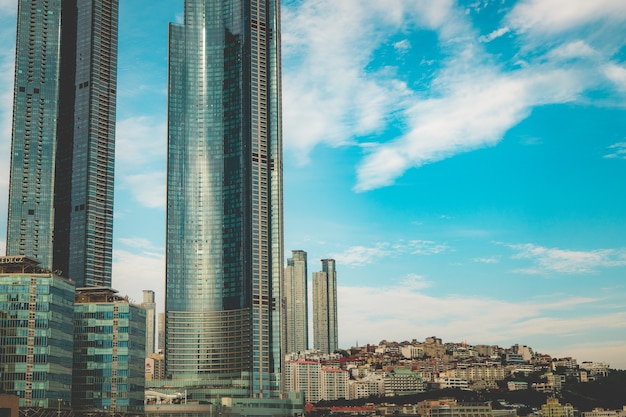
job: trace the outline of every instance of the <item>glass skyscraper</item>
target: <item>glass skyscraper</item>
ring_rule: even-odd
[[[172,386],[185,388],[193,400],[205,400],[219,396],[271,398],[281,395],[281,331],[280,316],[283,245],[280,44],[279,0],[185,0],[183,24],[170,24],[166,265],[166,372]]]
[[[116,89],[118,0],[18,0],[18,12],[11,159],[7,237],[7,255],[27,255],[39,260],[41,265],[75,281],[78,286],[107,285],[111,284],[114,154]]]
[[[314,348],[324,353],[334,353],[338,348],[337,298],[337,275],[334,259],[322,259],[322,271],[313,273],[312,279],[313,289],[313,318]]]
[[[284,338],[286,347],[285,353],[296,353],[308,349],[308,300],[307,296],[308,292],[307,277],[307,253],[302,250],[292,250],[292,257],[287,260],[287,266],[285,267],[284,286],[285,311],[284,315],[285,321],[285,334]]]

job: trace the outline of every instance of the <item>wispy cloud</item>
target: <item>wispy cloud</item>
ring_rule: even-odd
[[[118,122],[117,133],[116,153],[117,179],[121,189],[128,189],[135,200],[144,207],[161,209],[165,207],[166,191],[165,173],[166,165],[166,124],[164,120],[146,116],[126,118]]]
[[[3,14],[7,14],[4,16],[13,16],[16,14],[17,8],[17,2],[13,0],[0,0],[0,10]]]
[[[478,38],[479,42],[487,43],[493,41],[493,40],[502,36],[510,32],[510,29],[507,27],[503,27],[496,30],[495,30],[487,35],[481,36]]]
[[[619,91],[626,91],[626,67],[624,66],[613,63],[608,63],[604,68],[604,73],[606,76],[614,85]]]
[[[451,4],[449,0],[436,2],[407,0],[399,0],[383,3],[376,0],[347,0],[339,2],[331,0],[293,2],[283,9],[283,64],[285,68],[283,82],[284,100],[285,148],[303,163],[307,160],[308,152],[319,143],[334,146],[353,144],[356,136],[370,135],[385,127],[387,122],[412,92],[408,90],[404,81],[390,78],[389,73],[368,74],[365,69],[370,62],[375,50],[388,40],[388,31],[396,32],[409,25],[416,24],[430,29],[441,26],[446,20]],[[407,46],[402,42],[395,46]]]
[[[356,266],[361,266],[376,263],[382,258],[404,255],[406,254],[413,255],[430,255],[439,254],[451,249],[447,244],[426,240],[411,240],[409,241],[400,241],[392,243],[388,242],[380,242],[371,247],[361,246],[353,246],[333,256],[336,261],[343,265]]]
[[[165,171],[160,171],[147,172],[131,175],[126,175],[121,181],[121,187],[130,189],[133,197],[140,205],[150,208],[164,209],[166,204],[166,180]]]
[[[542,105],[575,102],[595,87],[611,82],[618,86],[626,86],[626,72],[620,64],[611,61],[618,48],[610,48],[591,31],[588,39],[573,36],[545,41],[538,48],[529,35],[549,32],[550,36],[587,24],[621,24],[626,6],[622,0],[603,0],[573,7],[565,0],[521,0],[504,19],[500,28],[480,37],[466,13],[453,2],[393,1],[382,7],[373,0],[333,2],[329,0],[294,2],[287,7],[285,28],[285,126],[286,148],[304,163],[309,151],[319,143],[332,146],[355,145],[361,136],[368,136],[365,156],[357,168],[356,192],[390,185],[407,170],[477,149],[497,145],[507,131],[529,116],[534,108]],[[442,58],[433,69],[433,76],[429,85],[416,88],[398,75],[398,71],[383,71],[370,67],[375,51],[395,34],[416,29],[436,31]],[[521,49],[512,62],[498,62],[499,57],[488,55],[484,44],[508,34],[512,37],[520,36]],[[378,135],[390,126],[402,130],[396,138]],[[406,42],[392,43],[396,50],[405,48]],[[380,136],[379,143],[371,141]]]
[[[552,33],[565,31],[600,21],[622,24],[626,17],[626,3],[621,0],[602,0],[577,2],[574,6],[570,0],[523,0],[518,2],[508,17],[512,25],[519,30],[526,31],[532,30],[544,33]]]
[[[162,300],[164,285],[165,257],[163,252],[159,253],[148,251],[134,252],[116,249],[113,254],[113,279],[112,286],[122,294],[127,295],[136,302],[142,302],[142,290],[154,290],[159,308],[163,308]]]
[[[532,267],[517,270],[517,272],[529,274],[549,274],[553,273],[574,274],[582,274],[594,272],[600,268],[617,267],[626,266],[626,249],[602,249],[587,251],[578,251],[553,248],[548,248],[531,244],[515,244],[513,245],[505,245],[517,252],[513,257],[515,259],[527,259],[532,261],[534,265]]]
[[[164,248],[160,246],[156,246],[153,242],[145,238],[141,237],[134,237],[130,238],[121,238],[117,239],[118,242],[127,247],[142,251],[145,253],[156,253],[160,254],[164,253]]]
[[[149,162],[151,163],[156,162],[160,164],[165,160],[166,150],[167,132],[166,122],[164,118],[158,118],[151,116],[137,116],[121,120],[117,122],[116,145],[116,160],[121,163],[120,167],[130,170],[138,168]]]
[[[500,262],[500,260],[498,257],[492,256],[494,257],[483,257],[475,258],[474,257],[473,262],[487,264],[496,264]]]
[[[618,142],[608,147],[607,150],[608,153],[604,155],[604,158],[611,159],[626,159],[626,142]]]

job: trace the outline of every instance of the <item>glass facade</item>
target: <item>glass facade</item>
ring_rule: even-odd
[[[89,286],[111,286],[115,134],[117,65],[118,0],[63,0],[63,8],[61,38],[61,68],[59,106],[58,140],[56,160],[54,248],[54,268],[75,281],[78,287]]]
[[[14,87],[11,160],[6,255],[27,255],[38,259],[43,267],[52,268],[54,213],[53,208],[55,168],[56,136],[58,113],[57,104],[59,87],[60,47],[60,22],[61,0],[19,0],[18,5],[15,76]]]
[[[7,241],[7,255],[26,255],[38,259],[43,267],[53,269],[64,276],[72,278],[79,286],[111,284],[114,153],[118,0],[18,0],[17,34]]]
[[[293,250],[292,257],[287,260],[287,265],[285,268],[284,287],[285,311],[285,338],[286,349],[285,353],[296,353],[308,349],[308,301],[307,296],[308,292],[307,279],[308,274],[307,269],[307,252],[300,250]]]
[[[115,290],[103,287],[77,288],[74,318],[74,344],[72,390],[72,407],[75,412],[105,411],[113,413],[143,413],[145,377],[145,309],[129,303],[127,299],[117,296]]]
[[[282,154],[280,92],[280,52],[279,1],[185,0],[184,24],[170,24],[168,136],[168,171],[166,313],[166,371],[169,378],[180,381],[194,399],[201,400],[224,396],[271,398],[280,395],[281,332],[280,311],[282,276]]]
[[[334,353],[338,348],[337,300],[337,275],[335,267],[335,260],[331,259],[322,259],[322,271],[313,273],[313,316],[314,348],[324,353]]]
[[[75,288],[72,282],[40,269],[35,264],[23,264],[4,262],[12,257],[0,258],[0,390],[18,396],[20,407],[68,408],[71,402],[73,326],[72,319]]]

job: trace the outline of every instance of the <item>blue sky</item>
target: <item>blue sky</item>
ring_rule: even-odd
[[[609,362],[613,367],[626,368],[626,79],[626,2],[620,0],[431,1],[427,0],[283,0],[283,65],[285,169],[285,250],[302,249],[309,253],[309,271],[321,270],[320,258],[333,257],[337,260],[340,346],[387,341],[421,339],[435,335],[449,341],[507,346],[522,342],[543,353]],[[167,22],[181,20],[182,0],[121,0],[113,286],[140,302],[142,289],[154,289],[162,306],[164,275]],[[0,254],[5,245],[16,0],[0,0]]]

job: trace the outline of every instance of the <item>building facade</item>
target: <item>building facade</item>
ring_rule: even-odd
[[[75,288],[72,282],[39,267],[38,262],[33,259],[21,256],[0,257],[0,391],[18,396],[20,407],[26,407],[56,409],[60,407],[67,409],[71,401],[72,370],[73,322],[73,308]]]
[[[7,254],[11,256],[24,255],[40,260],[42,266],[76,282],[78,286],[110,285],[111,279],[116,83],[118,0],[18,0],[17,32],[7,238]]]
[[[301,250],[292,250],[292,257],[287,260],[287,264],[284,275],[284,289],[283,293],[285,302],[285,342],[286,348],[285,353],[295,353],[304,351],[308,349],[308,316],[307,253]]]
[[[145,381],[145,310],[139,306],[129,303],[128,299],[118,296],[116,291],[107,287],[90,287],[76,289],[74,320],[74,342],[72,392],[72,407],[75,412],[82,413],[96,412],[123,413],[143,413]]]
[[[151,354],[155,352],[155,338],[156,314],[155,293],[151,290],[143,290],[143,301],[141,305],[146,310],[146,323],[145,327],[146,331],[146,338],[145,347],[146,345],[145,357],[148,358]]]
[[[314,348],[324,353],[332,353],[338,349],[337,299],[337,275],[335,267],[335,260],[331,259],[322,259],[322,271],[313,273],[313,322]]]
[[[281,395],[281,291],[283,268],[282,154],[280,60],[280,17],[278,0],[251,0],[246,2],[185,0],[183,24],[170,24],[168,136],[166,271],[166,372],[172,386],[186,390],[192,399],[209,400],[218,396],[272,398]]]
[[[305,402],[316,403],[322,399],[321,384],[321,362],[302,359],[294,361],[287,361],[285,364],[285,382],[286,391],[295,392],[303,392]]]

